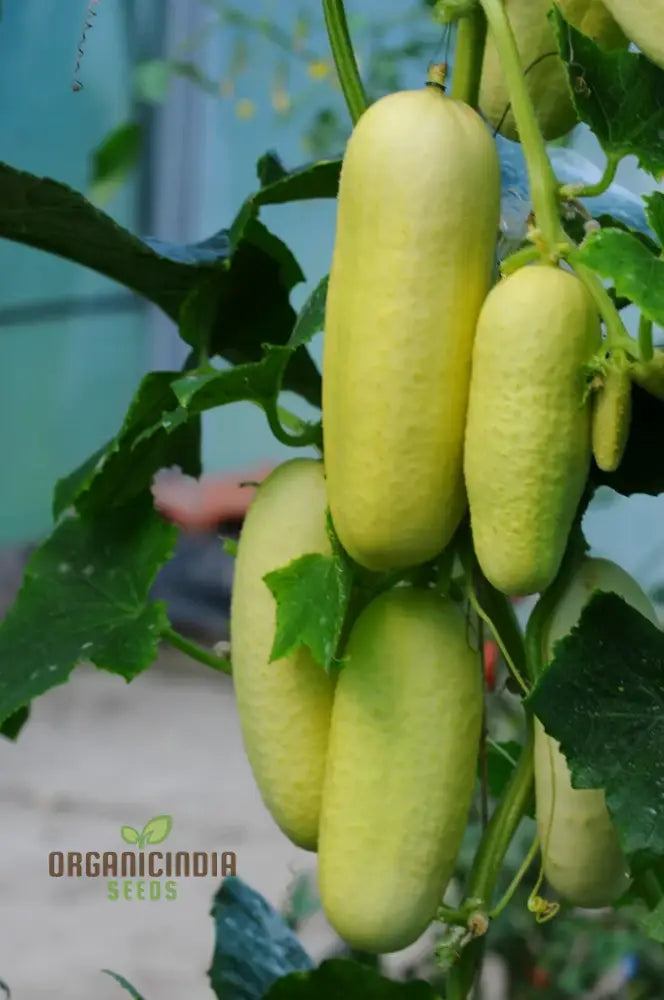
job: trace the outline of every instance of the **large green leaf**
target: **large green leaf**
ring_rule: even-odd
[[[275,981],[291,972],[311,969],[313,963],[284,919],[262,896],[236,877],[229,877],[224,880],[215,897],[211,913],[215,927],[215,942],[212,962],[208,974],[212,991],[221,1000],[260,1000]]]
[[[35,697],[66,681],[75,665],[86,660],[130,680],[155,660],[160,634],[169,623],[162,602],[149,602],[148,593],[159,568],[172,554],[177,533],[175,528],[158,518],[148,500],[88,522],[78,517],[64,518],[47,541],[33,553],[29,561],[20,592],[0,626],[0,722],[8,719]]]
[[[586,265],[603,277],[613,280],[617,294],[636,304],[646,317],[660,325],[664,325],[664,261],[644,244],[642,240],[633,234],[617,229],[606,228],[590,234],[579,249],[574,252],[569,259]]]
[[[640,54],[621,50],[605,52],[589,38],[566,22],[555,6],[550,15],[557,34],[560,51],[566,64],[571,95],[581,120],[588,124],[599,140],[607,154],[621,157],[635,155],[641,166],[658,178],[664,170],[664,72]]]
[[[322,963],[319,968],[310,972],[294,973],[277,982],[266,994],[265,1000],[350,1000],[436,1000],[436,995],[431,986],[423,981],[398,982],[387,979],[371,968],[344,959],[332,959]]]
[[[605,788],[607,803],[627,854],[644,851],[664,855],[664,634],[614,593],[595,595],[584,609],[578,624],[569,635],[555,646],[555,658],[528,700],[547,731],[558,740],[570,766],[575,788]]]
[[[152,372],[143,379],[126,415],[122,428],[110,444],[90,457],[79,468],[57,484],[54,499],[54,513],[56,517],[66,508],[74,504],[82,513],[103,515],[107,511],[121,507],[149,489],[154,474],[161,468],[177,466],[189,475],[198,475],[200,471],[200,423],[196,417],[179,409],[172,384],[181,378],[181,372]]]
[[[47,178],[41,178],[0,163],[0,236],[67,258],[125,285],[160,307],[178,323],[189,299],[204,293],[208,301],[205,324],[186,323],[190,343],[235,363],[259,360],[263,343],[284,344],[290,336],[297,318],[288,298],[292,287],[304,277],[290,250],[257,219],[258,203],[246,203],[230,230],[222,230],[198,244],[178,245],[152,239],[139,239],[68,186]],[[284,384],[316,406],[320,401],[320,376],[305,350],[292,362]]]

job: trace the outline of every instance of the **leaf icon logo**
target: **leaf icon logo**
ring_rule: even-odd
[[[159,844],[166,840],[172,828],[172,817],[166,813],[152,818],[146,823],[140,836],[139,846],[143,847],[149,844]]]
[[[121,837],[127,844],[134,845],[141,849],[150,844],[159,844],[166,840],[172,828],[173,821],[171,816],[167,814],[161,814],[150,819],[140,832],[131,826],[125,825],[121,827]]]

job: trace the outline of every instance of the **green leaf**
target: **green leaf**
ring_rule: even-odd
[[[233,363],[260,360],[263,343],[286,344],[297,318],[288,298],[293,285],[303,277],[298,265],[287,247],[255,218],[259,205],[248,204],[228,230],[222,230],[198,244],[176,245],[153,239],[142,240],[125,229],[75,191],[51,179],[41,178],[0,163],[0,237],[23,243],[79,263],[129,287],[158,306],[177,323],[188,296],[203,281],[218,285],[217,309],[208,317],[211,327],[189,332],[194,344],[201,344]],[[320,405],[320,376],[305,350],[295,359],[286,376],[285,388],[298,393],[314,405]]]
[[[664,246],[664,194],[658,190],[648,195],[644,196],[644,201],[646,205],[646,214],[649,224],[660,243]]]
[[[649,937],[659,943],[664,944],[664,896],[655,908],[642,916],[639,922],[641,927]]]
[[[629,854],[642,850],[664,855],[664,634],[615,594],[598,594],[586,606],[576,628],[556,646],[554,660],[527,701],[548,732],[559,741],[570,766],[574,788],[605,788],[607,805],[618,830],[624,850]]]
[[[314,335],[323,329],[329,276],[325,276],[312,292],[301,309],[287,345],[294,348],[308,343]]]
[[[638,493],[656,496],[664,492],[664,453],[661,444],[664,439],[664,403],[633,383],[632,390],[632,419],[626,450],[619,468],[614,473],[604,473],[594,464],[591,474],[594,484],[607,486],[626,497]]]
[[[289,172],[285,169],[275,154],[270,152],[259,159],[257,166],[257,172],[262,188],[249,199],[255,206],[281,204],[295,201],[315,199],[331,199],[337,196],[341,166],[341,158],[320,160]]]
[[[97,452],[78,469],[56,485],[54,507],[56,517],[74,502],[79,511],[88,515],[101,514],[129,503],[149,489],[153,476],[159,469],[178,466],[187,474],[197,476],[200,472],[200,422],[178,409],[173,383],[181,378],[181,372],[152,372],[143,379],[125,417],[123,425],[115,439],[101,452]]]
[[[19,595],[0,626],[0,723],[37,696],[66,681],[75,665],[86,660],[130,680],[154,661],[161,631],[169,624],[163,603],[148,601],[148,594],[158,569],[173,553],[177,530],[157,517],[149,500],[144,500],[115,514],[107,512],[94,522],[76,518],[63,519],[48,540],[30,556]]]
[[[133,79],[135,93],[138,100],[161,105],[168,95],[172,78],[171,64],[165,59],[152,59],[140,63],[134,68]]]
[[[569,257],[572,263],[577,261],[591,268],[604,278],[610,279],[614,282],[617,294],[630,300],[654,323],[664,326],[664,261],[648,249],[639,238],[629,233],[615,229],[604,229],[590,234],[582,246]]]
[[[15,741],[23,727],[28,720],[30,711],[29,706],[26,705],[15,712],[0,724],[0,735],[10,740]]]
[[[350,598],[353,574],[350,562],[338,547],[332,556],[310,553],[296,559],[284,567],[267,574],[264,578],[277,603],[276,630],[270,658],[271,662],[280,659],[303,644],[309,649],[315,661],[326,670],[330,669],[335,659]]]
[[[125,825],[121,827],[121,836],[124,841],[129,844],[138,844],[140,837],[139,832],[131,826]]]
[[[140,993],[121,975],[107,969],[103,969],[102,972],[108,975],[112,978],[135,1000],[145,1000]]]
[[[580,118],[591,127],[607,154],[621,157],[635,155],[640,165],[658,179],[664,170],[664,72],[640,54],[622,50],[604,51],[589,38],[566,22],[555,6],[550,15],[558,40],[560,52],[566,64],[571,95]]]
[[[165,841],[169,835],[172,828],[173,822],[172,817],[166,813],[152,818],[145,824],[140,837],[141,846],[148,844],[158,844]]]
[[[132,122],[127,122],[120,125],[106,136],[102,142],[92,153],[92,170],[90,200],[97,205],[107,202],[125,182],[140,160],[142,131],[139,124]]]
[[[423,981],[397,982],[387,979],[371,968],[344,959],[331,959],[323,962],[318,969],[308,972],[294,973],[276,982],[265,996],[265,1000],[337,1000],[342,997],[346,1000],[436,1000],[436,995],[430,985]]]
[[[281,977],[293,971],[311,969],[312,962],[282,916],[258,893],[236,877],[227,877],[223,882],[215,897],[211,914],[215,925],[215,944],[211,966],[208,972],[211,988],[219,1000],[261,1000],[270,986]]]

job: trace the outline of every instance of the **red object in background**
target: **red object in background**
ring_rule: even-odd
[[[272,471],[273,465],[264,463],[258,466],[229,475],[217,476],[205,476],[198,480],[174,470],[163,470],[155,476],[152,487],[155,508],[166,518],[188,531],[208,531],[225,522],[235,522],[243,520],[256,489],[242,483],[259,483]]]
[[[499,658],[499,650],[495,640],[485,640],[484,645],[483,656],[485,680],[486,686],[489,691],[495,691],[497,680],[497,670]]]
[[[531,981],[534,987],[539,990],[546,990],[550,984],[550,975],[548,971],[538,966],[534,966],[531,972]]]

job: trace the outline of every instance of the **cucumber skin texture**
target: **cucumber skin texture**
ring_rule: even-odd
[[[495,146],[482,119],[467,106],[444,96],[436,87],[384,96],[363,114],[348,144],[341,173],[335,245],[326,308],[323,372],[323,419],[326,471],[331,514],[341,542],[354,559],[372,571],[415,565],[435,556],[448,543],[465,509],[462,472],[462,452],[473,336],[479,310],[490,285],[499,212],[499,165]]]
[[[482,684],[476,654],[467,647],[465,621],[457,607],[432,592],[399,588],[378,597],[360,616],[352,629],[336,690],[325,779],[319,843],[319,885],[323,909],[334,928],[351,946],[375,953],[400,950],[415,940],[433,919],[453,871],[474,789],[482,714]]]
[[[664,70],[664,6],[660,0],[604,0],[605,5],[622,29],[627,37],[637,45],[647,57]]]
[[[276,611],[275,600],[262,576],[309,552],[332,553],[326,530],[326,496],[322,462],[297,458],[278,467],[259,487],[247,514],[239,541],[231,605],[231,648],[234,687],[245,748],[262,799],[280,828],[295,845],[312,850],[316,848],[322,789],[333,696],[333,682],[304,647],[275,662],[269,662],[274,635]]]
[[[603,790],[573,789],[567,764],[556,740],[546,734],[540,722],[535,719],[535,763],[536,815],[541,844],[545,844],[553,804],[554,817],[549,836],[547,855],[544,859],[544,872],[549,883],[563,898],[574,905],[592,908],[611,905],[628,887],[627,865],[621,851],[617,834],[610,820]],[[548,661],[552,658],[554,644],[569,632],[577,622],[585,605],[596,590],[615,593],[654,623],[658,624],[655,610],[640,586],[619,566],[605,559],[585,558],[564,592],[546,628],[544,639]],[[555,803],[553,799],[552,779],[555,783]]]
[[[553,4],[550,0],[505,0],[506,9],[513,29],[523,68],[527,72],[528,88],[535,107],[538,123],[545,139],[553,140],[569,132],[578,121],[570,96],[564,64],[559,56],[555,32],[546,15]],[[511,111],[505,112],[510,102],[509,96],[495,46],[489,36],[485,52],[479,101],[480,107],[494,127],[500,126],[500,134],[515,141],[519,138],[515,120]],[[566,18],[579,29],[589,33],[602,48],[612,48],[627,44],[614,22],[595,0],[558,0],[558,5]]]
[[[489,295],[480,314],[475,341],[465,448],[465,472],[475,550],[483,573],[496,588],[507,594],[523,596],[543,590],[552,582],[561,563],[571,525],[587,479],[591,456],[591,423],[590,400],[583,401],[586,387],[583,367],[600,345],[600,327],[596,310],[580,281],[568,272],[549,266],[525,267],[499,282]]]
[[[618,468],[622,460],[629,436],[632,409],[631,402],[631,378],[627,368],[621,369],[612,368],[607,372],[603,386],[594,393],[592,407],[592,444],[594,457],[597,465],[602,471],[613,472]]]

